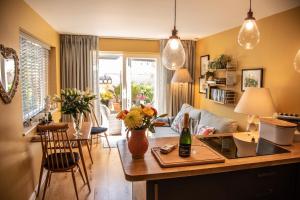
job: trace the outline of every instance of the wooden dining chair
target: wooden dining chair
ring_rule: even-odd
[[[71,172],[77,200],[78,200],[78,194],[75,176],[75,170],[78,169],[82,178],[83,182],[85,182],[81,169],[79,165],[80,156],[78,152],[73,152],[71,143],[69,139],[67,134],[68,124],[64,124],[60,123],[61,124],[39,125],[38,128],[41,139],[42,151],[43,152],[39,182],[37,196],[39,195],[41,181],[44,169],[48,170],[45,182],[44,190],[42,199],[44,200],[47,188],[50,184],[51,178],[52,173],[67,172]]]
[[[98,139],[102,137],[105,137],[108,147],[111,148],[108,138],[107,132],[108,128],[104,127],[101,127],[98,119],[95,113],[94,107],[91,107],[91,119],[94,125],[94,121],[96,125],[97,126],[93,126],[91,130],[91,147],[90,147],[92,150],[93,140],[96,135],[96,137],[98,143]]]

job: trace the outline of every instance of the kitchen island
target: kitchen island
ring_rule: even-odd
[[[133,182],[133,199],[161,200],[194,199],[227,199],[231,200],[238,199],[300,199],[300,143],[296,143],[290,146],[283,147],[291,152],[287,153],[234,159],[225,159],[224,163],[165,168],[161,168],[151,152],[150,148],[161,146],[168,143],[174,144],[178,143],[178,137],[172,137],[168,138],[158,138],[149,140],[149,148],[143,159],[135,160],[132,159],[125,140],[118,142],[118,148],[120,157],[126,180]],[[193,137],[193,145],[204,145],[201,141]],[[141,190],[144,189],[145,195]]]

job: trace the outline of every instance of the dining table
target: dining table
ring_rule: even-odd
[[[90,193],[91,191],[91,190],[88,176],[85,162],[84,155],[83,157],[82,144],[84,144],[84,142],[87,146],[90,158],[91,158],[91,162],[93,163],[93,162],[90,149],[89,142],[91,138],[91,134],[92,122],[82,122],[82,124],[80,132],[80,136],[76,136],[75,134],[76,132],[74,128],[73,123],[68,123],[68,127],[69,127],[67,131],[69,140],[72,142],[76,142],[77,144],[83,167],[85,176],[89,190]]]

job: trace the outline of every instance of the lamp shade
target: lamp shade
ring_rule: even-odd
[[[162,56],[162,63],[167,69],[172,70],[176,70],[180,68],[184,65],[185,61],[185,52],[181,42],[179,38],[170,38],[167,43],[163,51]]]
[[[248,87],[250,88],[246,88],[246,89],[234,110],[235,112],[240,113],[251,115],[254,115],[262,117],[268,117],[272,116],[275,111],[275,107],[269,89],[265,88],[260,88]]]
[[[188,72],[187,68],[183,67],[184,68],[177,69],[174,74],[171,81],[173,83],[186,83],[191,82],[193,81],[191,77],[189,72]]]

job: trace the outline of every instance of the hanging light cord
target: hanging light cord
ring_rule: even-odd
[[[176,28],[176,12],[177,8],[176,7],[177,1],[175,0],[175,6],[174,19],[174,28]]]
[[[250,0],[250,10],[249,10],[251,13],[252,9],[252,0]]]

